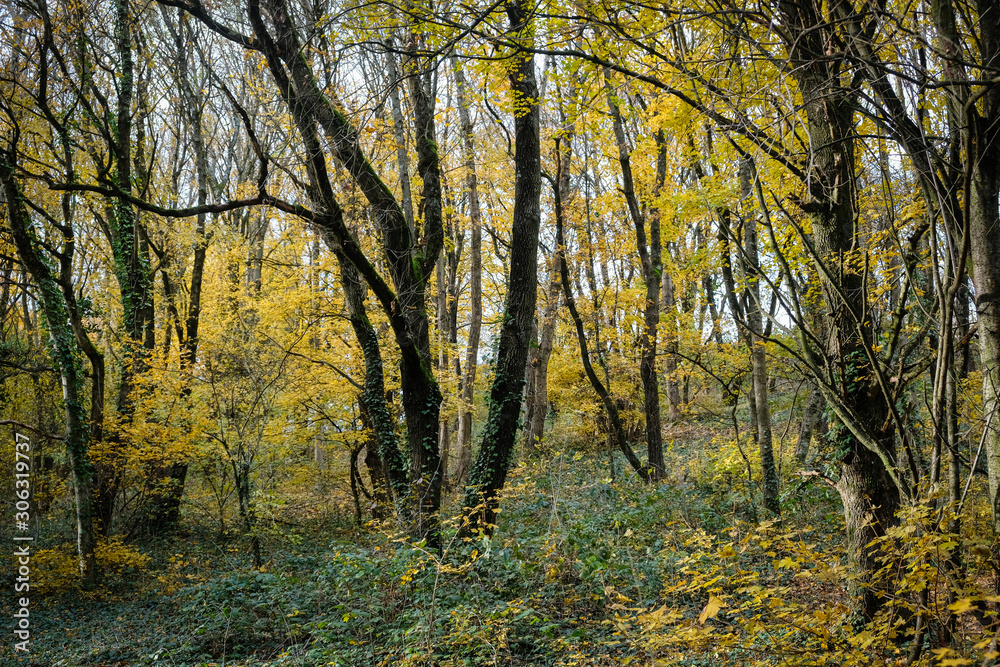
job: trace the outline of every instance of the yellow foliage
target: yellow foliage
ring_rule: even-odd
[[[775,524],[760,524],[741,537],[734,528],[732,541],[699,531],[690,531],[679,544],[663,552],[663,558],[675,558],[680,550],[688,553],[674,562],[675,576],[666,580],[663,593],[667,603],[652,609],[618,607],[624,610],[617,618],[618,627],[666,665],[679,664],[683,657],[703,656],[717,664],[764,665],[896,665],[905,660],[914,636],[913,614],[919,614],[938,622],[953,616],[965,645],[977,652],[941,648],[923,653],[913,664],[957,667],[981,661],[994,633],[983,629],[970,613],[997,598],[970,590],[948,605],[947,581],[937,569],[957,543],[955,536],[932,530],[934,515],[925,507],[908,511],[903,524],[910,530],[898,529],[870,545],[879,550],[885,566],[875,580],[862,582],[850,573],[845,554],[806,540],[812,529],[785,531]],[[876,586],[886,602],[873,620],[862,622],[845,588]]]
[[[43,549],[36,552],[32,555],[32,565],[33,575],[30,584],[32,590],[44,595],[62,593],[73,589],[77,584],[79,577],[79,573],[75,551],[68,547],[52,549]]]
[[[32,569],[31,590],[44,595],[61,594],[75,589],[79,582],[79,572],[75,545],[64,545],[53,549],[42,549],[32,554]],[[105,578],[122,576],[128,572],[145,568],[150,562],[150,557],[138,551],[135,547],[125,544],[118,538],[99,541],[96,550],[96,556],[99,568]]]

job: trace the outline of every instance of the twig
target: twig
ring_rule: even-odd
[[[42,437],[54,440],[62,441],[64,438],[63,436],[45,433],[35,428],[21,422],[14,420],[0,420],[0,425],[11,425],[31,432]]]
[[[803,478],[816,477],[822,480],[832,488],[837,488],[834,480],[820,471],[814,470],[808,471],[802,470],[795,473]]]

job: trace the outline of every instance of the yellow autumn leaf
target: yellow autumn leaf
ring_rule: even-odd
[[[785,557],[778,561],[777,566],[780,569],[799,569],[799,563],[794,559],[789,557]]]
[[[975,606],[971,598],[963,598],[948,606],[948,609],[957,614],[965,613],[973,609]]]
[[[710,595],[709,601],[700,614],[698,618],[700,624],[704,624],[709,618],[715,618],[720,610],[721,609],[726,606],[725,602],[719,598],[713,595]]]
[[[931,651],[937,656],[938,660],[937,664],[940,667],[961,667],[965,665],[973,664],[973,660],[960,657],[944,657],[956,653],[953,649],[942,647]],[[958,601],[963,603],[963,600]]]

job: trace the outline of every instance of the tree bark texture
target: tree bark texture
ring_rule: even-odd
[[[0,152],[0,178],[8,212],[9,229],[19,258],[38,287],[38,298],[49,333],[50,348],[62,382],[65,429],[64,441],[70,464],[76,513],[77,550],[79,570],[85,587],[92,588],[97,584],[99,573],[95,553],[96,541],[93,499],[94,493],[94,469],[89,454],[90,431],[83,397],[85,377],[81,362],[81,352],[71,324],[73,304],[68,304],[56,279],[38,250],[23,194],[14,176],[15,154],[12,150]],[[73,246],[71,238],[63,249],[70,258]]]
[[[857,235],[856,130],[854,123],[857,93],[839,85],[843,60],[828,57],[833,25],[820,15],[817,6],[783,0],[778,6],[788,30],[787,49],[792,72],[803,101],[805,129],[809,136],[807,198],[799,205],[811,220],[817,268],[822,282],[827,328],[833,336],[833,347],[827,352],[839,367],[839,403],[858,429],[863,428],[866,438],[842,424],[830,430],[841,469],[837,487],[843,501],[850,559],[857,569],[859,580],[850,586],[865,617],[871,619],[883,603],[876,578],[880,567],[876,546],[868,546],[898,522],[894,515],[900,504],[900,491],[884,461],[895,462],[895,426],[887,399],[879,387],[869,354],[873,344],[872,318],[867,313],[865,274],[846,267],[845,256],[860,245]],[[835,17],[841,7],[833,6],[829,13]]]
[[[471,508],[470,529],[491,532],[496,520],[497,494],[505,482],[514,448],[523,398],[525,370],[536,304],[541,174],[538,92],[533,58],[527,51],[517,51],[512,57],[516,59],[511,67],[509,78],[515,103],[515,193],[509,258],[510,264],[503,318],[501,323],[494,379],[490,394],[489,411],[478,456],[469,476],[469,490],[465,498],[465,508]],[[510,26],[523,46],[531,47],[532,24],[530,12],[520,2],[510,2],[505,6]]]

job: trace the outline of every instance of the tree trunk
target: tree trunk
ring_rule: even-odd
[[[389,84],[389,94],[394,135],[396,143],[397,160],[401,197],[401,204],[405,219],[412,235],[416,235],[409,170],[409,157],[406,144],[406,135],[399,90],[400,84],[400,78],[396,61],[396,55],[390,51],[386,55]]]
[[[814,387],[811,390],[803,411],[799,434],[794,455],[799,464],[805,464],[809,457],[809,451],[813,434],[817,429],[823,409],[824,403],[821,392]]]
[[[877,382],[878,369],[872,368],[870,356],[874,335],[866,297],[865,273],[847,268],[843,258],[861,243],[856,222],[857,213],[855,91],[840,86],[842,58],[830,58],[829,43],[832,28],[813,6],[783,1],[779,7],[788,30],[787,50],[792,71],[802,97],[810,148],[808,158],[807,199],[799,205],[810,219],[818,273],[822,278],[827,327],[835,342],[827,353],[839,368],[839,403],[845,417],[867,433],[863,442],[862,435],[843,424],[831,429],[840,461],[840,478],[837,484],[843,503],[848,534],[848,552],[860,578],[849,587],[866,619],[871,619],[884,603],[876,580],[879,567],[877,546],[871,544],[897,523],[895,516],[901,493],[884,461],[896,461],[893,409]]]
[[[663,272],[660,232],[659,209],[654,206],[646,217],[640,210],[631,167],[631,158],[618,105],[610,89],[609,72],[605,70],[609,107],[612,117],[622,175],[623,187],[628,209],[635,230],[637,247],[646,292],[640,366],[640,375],[643,386],[647,457],[651,478],[658,479],[662,476],[664,467],[660,413],[659,386],[656,366],[657,340],[660,315],[661,276]],[[661,131],[657,131],[656,185],[653,196],[657,196],[664,183],[666,171],[666,142]],[[668,351],[668,357],[673,360],[670,376],[672,383],[670,390],[670,418],[675,421],[679,415],[677,384],[673,377],[676,372],[676,348]],[[647,218],[649,223],[649,236],[646,229]]]
[[[466,173],[465,181],[468,197],[468,208],[471,231],[470,246],[470,305],[469,328],[465,359],[464,373],[460,381],[461,392],[459,412],[458,434],[456,446],[459,452],[458,464],[454,474],[454,483],[459,486],[464,485],[471,464],[472,440],[472,412],[482,319],[482,270],[481,247],[482,219],[478,191],[473,128],[470,116],[466,79],[456,56],[452,58],[452,65],[455,73],[457,97]]]
[[[387,473],[387,468],[380,454],[382,448],[362,393],[358,398],[358,408],[363,427],[368,434],[364,442],[365,454],[364,461],[369,473],[373,496],[372,500],[373,504],[372,513],[374,519],[383,519],[392,515],[393,497],[393,491]],[[402,462],[400,457],[398,472],[403,472]],[[402,508],[405,504],[401,502],[398,506]],[[384,392],[382,396],[384,402]]]
[[[970,165],[968,204],[970,245],[979,327],[980,354],[983,388],[983,414],[991,420],[986,442],[990,498],[993,514],[994,533],[1000,534],[1000,418],[994,415],[1000,408],[1000,213],[997,202],[1000,191],[1000,88],[992,85],[983,95],[981,111],[974,106],[968,110],[968,128],[966,142],[966,160]],[[990,71],[1000,66],[1000,12],[995,3],[982,0],[977,3],[982,64]]]
[[[209,181],[208,148],[204,137],[201,94],[190,79],[187,51],[188,38],[192,37],[185,13],[179,13],[176,31],[168,21],[178,55],[178,81],[187,121],[191,130],[196,170],[198,207],[208,203]],[[179,337],[181,371],[190,372],[197,360],[202,287],[207,250],[206,213],[196,215],[190,286],[188,290],[188,308],[184,322],[183,335]],[[150,511],[150,530],[156,534],[164,534],[176,528],[188,470],[189,460],[183,458],[168,463],[162,473],[162,487]],[[182,392],[182,398],[187,399],[191,394],[191,387],[186,385]],[[166,8],[162,13],[167,19]]]
[[[666,319],[664,373],[667,390],[667,397],[669,409],[668,417],[672,423],[680,419],[681,413],[681,400],[679,386],[677,381],[678,361],[677,353],[679,344],[678,335],[678,323],[676,315],[676,302],[673,277],[668,271],[664,270],[662,280],[661,307]]]
[[[361,348],[365,364],[365,380],[361,400],[365,417],[370,422],[380,461],[389,483],[390,499],[396,503],[397,513],[405,519],[409,490],[405,462],[398,446],[392,419],[386,401],[383,364],[377,333],[368,318],[364,303],[365,289],[356,269],[339,251],[339,247],[333,239],[325,236],[328,246],[337,253],[340,270],[340,282],[344,292],[349,321]]]
[[[23,194],[14,177],[15,154],[12,150],[0,153],[0,177],[7,208],[10,233],[19,257],[38,287],[38,298],[49,334],[52,355],[62,381],[65,428],[64,443],[66,447],[72,475],[76,515],[78,565],[84,587],[93,588],[97,583],[99,575],[95,552],[96,543],[93,506],[94,473],[89,454],[90,431],[84,406],[83,388],[85,376],[80,363],[80,351],[71,322],[74,308],[69,304],[45,261],[38,252]],[[67,268],[67,259],[71,258],[74,245],[71,236],[64,245],[63,268]],[[71,274],[63,276],[67,284]]]
[[[443,245],[440,173],[434,134],[434,96],[429,88],[430,72],[415,62],[409,62],[407,71],[419,80],[410,85],[418,159],[417,169],[423,181],[423,240],[415,238],[400,206],[361,149],[357,130],[320,90],[306,57],[285,0],[266,0],[268,16],[273,24],[273,33],[266,27],[259,0],[248,2],[248,17],[278,90],[288,106],[304,144],[310,194],[324,209],[323,215],[313,217],[314,222],[335,236],[342,252],[371,287],[390,322],[400,351],[400,377],[411,460],[411,490],[415,505],[413,532],[433,549],[440,548],[438,515],[441,488],[440,457],[437,444],[441,393],[431,367],[428,317],[425,300],[427,282]],[[368,201],[381,232],[383,247],[394,289],[390,288],[362,251],[343,221],[343,213],[332,191],[324,151],[317,134],[317,125],[323,130],[333,155],[344,165]]]
[[[518,52],[509,75],[512,92],[520,110],[515,116],[515,191],[510,249],[510,264],[503,318],[500,331],[494,380],[490,396],[490,408],[479,453],[469,477],[469,489],[463,505],[471,510],[469,531],[482,530],[491,533],[495,524],[499,490],[503,488],[513,452],[523,397],[525,368],[536,302],[538,241],[540,224],[540,189],[541,173],[538,95],[533,58],[526,52]],[[510,26],[523,46],[531,47],[531,15],[521,3],[511,2],[505,6]]]
[[[119,365],[120,383],[115,406],[121,420],[119,429],[126,429],[131,422],[135,378],[144,373],[146,352],[156,343],[152,337],[146,335],[147,321],[152,315],[152,287],[148,256],[142,252],[142,231],[134,206],[123,197],[110,204],[109,227],[111,234],[110,240],[121,299],[124,335],[124,347]],[[118,69],[116,76],[118,92],[113,140],[113,179],[122,191],[131,195],[134,176],[133,165],[133,106],[136,86],[133,55],[132,18],[127,0],[115,0],[113,26]],[[111,532],[115,504],[122,480],[121,458],[128,443],[117,436],[114,450],[97,472],[97,514],[99,529],[105,536]],[[137,124],[145,122],[141,114]]]
[[[748,293],[746,313],[748,332],[750,336],[752,377],[753,405],[762,471],[764,508],[776,517],[780,515],[778,496],[778,478],[773,451],[771,416],[769,408],[767,364],[764,345],[765,337],[761,304],[760,275],[756,221],[753,216],[744,216],[744,242],[743,263]],[[741,167],[741,191],[745,202],[749,203],[756,185],[756,170],[748,159]]]
[[[526,447],[537,448],[543,442],[545,422],[549,408],[547,386],[548,366],[553,347],[555,329],[558,319],[558,310],[562,295],[557,257],[553,255],[550,265],[548,287],[546,294],[546,304],[541,317],[538,339],[538,347],[533,350],[530,362],[531,383],[530,402],[524,440]]]
[[[637,474],[645,481],[650,481],[649,472],[634,453],[628,440],[617,408],[609,392],[595,372],[591,363],[583,320],[577,309],[570,279],[566,251],[561,194],[556,181],[551,181],[555,202],[557,256],[560,267],[560,276],[567,307],[574,322],[580,350],[582,364],[589,381],[601,400],[606,412],[611,428],[611,432],[619,448]],[[611,464],[613,470],[614,462],[612,457]]]
[[[257,528],[257,519],[252,497],[251,473],[249,464],[233,460],[232,465],[238,501],[238,509],[243,523],[244,531],[250,541],[251,561],[253,569],[260,569],[262,565],[262,557],[261,546]]]
[[[544,428],[549,406],[547,386],[548,366],[552,350],[562,292],[560,281],[560,267],[557,248],[550,258],[548,274],[548,285],[545,295],[545,307],[537,321],[537,346],[532,349],[528,372],[529,383],[528,404],[524,442],[525,447],[537,451],[544,436]],[[556,186],[560,192],[560,199],[564,208],[572,196],[570,181],[573,152],[573,140],[577,131],[572,115],[576,109],[567,109],[565,102],[575,105],[579,87],[575,79],[571,82],[569,94],[559,97],[559,111],[561,120],[559,155],[560,173]]]

